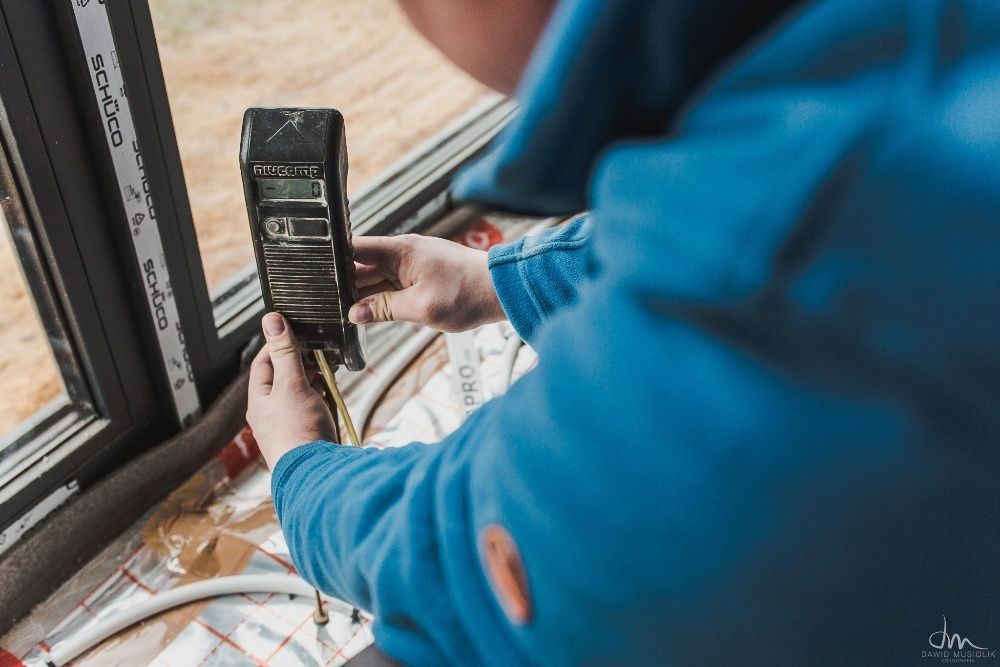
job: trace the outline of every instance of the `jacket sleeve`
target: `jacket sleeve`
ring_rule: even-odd
[[[375,641],[384,652],[408,665],[473,664],[522,664],[524,659],[515,652],[478,560],[470,499],[472,488],[469,471],[477,447],[465,442],[479,411],[461,429],[439,445],[416,444],[388,450],[361,449],[324,442],[308,443],[284,455],[273,469],[272,488],[275,508],[295,566],[305,579],[321,590],[373,613]]]
[[[588,244],[590,233],[590,223],[585,213],[564,225],[514,242],[493,247],[489,253],[489,265],[494,286],[505,312],[521,338],[530,342],[540,324],[551,317],[562,308],[578,301],[580,287],[588,271]]]

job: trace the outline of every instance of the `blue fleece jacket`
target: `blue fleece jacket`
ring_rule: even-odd
[[[589,210],[588,221],[490,252],[490,267],[504,307],[520,333],[536,347],[541,363],[501,398],[487,403],[443,443],[373,452],[314,442],[284,455],[273,472],[275,506],[297,567],[316,586],[374,612],[376,642],[389,654],[409,664],[919,664],[942,628],[994,651],[1000,643],[1000,11],[989,1],[824,0],[782,11],[783,3],[695,0],[564,0],[556,10],[519,92],[521,113],[497,144],[457,185],[458,194],[496,206],[548,214]],[[520,550],[534,611],[528,624],[511,623],[492,592],[476,540],[488,523],[506,527]]]

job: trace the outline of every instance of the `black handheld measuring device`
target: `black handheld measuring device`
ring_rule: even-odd
[[[348,167],[344,118],[337,110],[317,108],[250,108],[244,115],[240,159],[246,202],[257,265],[266,308],[280,313],[288,320],[303,349],[324,350],[331,364],[342,364],[352,371],[364,369],[363,332],[346,318],[349,309],[357,299],[352,240],[346,185]]]

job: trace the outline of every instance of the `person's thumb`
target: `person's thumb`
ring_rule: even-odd
[[[284,317],[277,313],[272,312],[265,315],[262,321],[262,327],[267,343],[269,354],[274,371],[274,384],[295,382],[300,380],[305,382],[305,371],[296,341],[292,331]]]
[[[360,300],[350,308],[348,317],[351,322],[357,324],[365,324],[374,322],[405,321],[424,323],[427,318],[427,313],[421,313],[418,303],[418,293],[412,287],[401,290],[380,292]]]

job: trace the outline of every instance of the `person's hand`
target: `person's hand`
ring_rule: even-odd
[[[322,395],[321,385],[315,377],[315,372],[306,370],[293,334],[285,319],[277,313],[269,313],[262,319],[262,326],[267,342],[252,362],[249,380],[247,420],[267,464],[271,470],[283,454],[299,446],[315,440],[337,441],[338,435],[334,420]]]
[[[349,320],[356,324],[400,320],[415,322],[446,332],[464,331],[480,325],[505,319],[505,315],[493,286],[487,262],[487,253],[439,238],[408,234],[394,237],[355,237],[354,244],[359,300],[349,311]]]

